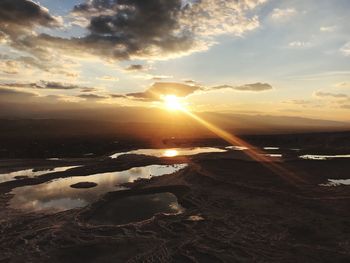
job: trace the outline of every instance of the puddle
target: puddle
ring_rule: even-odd
[[[65,166],[63,167],[59,167],[48,169],[36,170],[38,169],[28,169],[4,174],[0,174],[0,183],[16,180],[16,179],[31,178],[39,176],[44,174],[56,172],[62,172],[72,168],[80,167],[78,166]]]
[[[324,184],[320,184],[320,186],[335,186],[346,185],[350,185],[350,179],[330,179],[329,178],[328,183]]]
[[[224,148],[227,149],[240,151],[247,150],[250,148],[243,146],[228,146]]]
[[[166,157],[185,156],[194,155],[202,153],[224,152],[228,151],[227,150],[219,148],[213,147],[195,147],[191,148],[184,148],[162,149],[141,149],[125,152],[115,153],[109,157],[113,159],[126,154],[136,154],[159,157]]]
[[[281,158],[284,156],[281,154],[263,154],[266,156],[276,158]]]
[[[30,211],[44,211],[51,212],[62,211],[78,207],[82,207],[97,200],[102,195],[108,192],[126,189],[125,187],[118,186],[121,184],[134,181],[141,178],[149,178],[153,176],[157,176],[174,173],[186,167],[188,164],[177,164],[175,165],[153,165],[142,167],[133,168],[125,171],[105,173],[96,174],[87,176],[78,176],[67,178],[61,178],[50,182],[37,185],[20,187],[16,188],[10,193],[15,195],[14,196],[9,203],[12,208]],[[82,182],[86,182],[98,184],[92,188],[73,188],[70,186]]]
[[[299,156],[299,158],[307,160],[326,160],[340,158],[350,158],[350,154],[346,154],[348,155],[305,155]]]
[[[173,214],[178,214],[183,212],[184,208],[179,204],[175,195],[171,193],[166,192],[164,193],[148,194],[129,196],[117,199],[98,207],[89,218],[89,222],[96,224],[115,224],[119,225],[133,222],[137,222],[152,218],[156,213]]]
[[[205,219],[200,215],[191,215],[193,216],[189,216],[187,219],[187,220],[196,222],[197,221],[204,221]]]
[[[278,150],[281,148],[279,147],[273,147],[269,146],[271,147],[263,147],[264,150]]]

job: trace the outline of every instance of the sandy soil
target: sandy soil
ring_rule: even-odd
[[[71,165],[85,165],[68,171],[48,174],[35,178],[26,178],[0,184],[0,262],[259,262],[350,262],[350,186],[324,187],[317,185],[331,178],[350,178],[350,162],[346,160],[318,161],[307,161],[290,158],[279,164],[303,180],[297,180],[273,173],[266,165],[249,160],[240,153],[222,153],[218,154],[202,154],[195,157],[166,159],[140,156],[130,156],[112,160],[105,158],[78,159],[64,160],[59,162]],[[130,190],[108,193],[100,200],[86,207],[52,214],[26,213],[11,209],[7,205],[12,189],[19,186],[43,183],[53,179],[81,175],[84,182],[84,176],[96,172],[120,171],[131,167],[156,164],[182,163],[186,162],[190,165],[183,170],[174,174],[134,182],[126,185]],[[130,196],[155,193],[171,193],[177,197],[178,201],[185,209],[183,213],[175,215],[156,214],[148,220],[121,225],[106,224],[103,213],[108,212],[113,219],[113,208],[118,200]],[[13,160],[5,165],[3,161],[0,165],[0,171],[13,170],[17,167],[47,166],[53,162],[34,160]],[[116,218],[120,212],[126,213],[129,211],[116,211]]]

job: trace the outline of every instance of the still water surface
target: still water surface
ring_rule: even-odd
[[[153,176],[159,176],[176,172],[186,167],[186,164],[177,164],[175,165],[153,165],[142,167],[133,168],[125,171],[105,173],[96,174],[87,176],[78,176],[66,178],[60,178],[50,182],[37,185],[20,187],[16,188],[11,192],[14,196],[10,201],[10,205],[12,208],[30,211],[62,211],[78,207],[82,207],[97,200],[102,195],[108,192],[126,189],[125,187],[120,186],[121,184],[131,182],[141,178],[150,178]],[[70,186],[80,182],[92,182],[97,184],[96,187],[85,189],[79,189],[70,187]]]
[[[1,174],[0,175],[0,183],[1,183],[18,179],[23,178],[31,178],[39,176],[44,174],[56,172],[62,172],[72,168],[80,167],[78,166],[65,166],[63,167],[57,167],[55,168],[38,170],[34,169],[27,169],[9,173]]]
[[[227,150],[215,147],[194,147],[192,148],[183,148],[161,149],[139,149],[126,152],[124,152],[116,153],[110,156],[110,158],[116,158],[122,155],[129,154],[137,154],[150,156],[161,157],[166,157],[185,156],[194,155],[202,153],[224,152],[228,151]]]

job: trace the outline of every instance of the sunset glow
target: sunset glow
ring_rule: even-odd
[[[178,155],[178,151],[174,149],[167,149],[166,151],[165,149],[163,156],[166,157],[174,157]]]
[[[184,109],[184,105],[183,104],[177,96],[173,95],[167,95],[163,97],[165,106],[168,110],[174,111],[178,111]]]

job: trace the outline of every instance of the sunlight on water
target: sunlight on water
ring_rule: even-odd
[[[25,178],[31,178],[39,176],[44,174],[56,172],[62,172],[72,168],[80,167],[78,166],[65,166],[63,167],[59,167],[48,169],[39,170],[31,169],[22,170],[14,172],[4,174],[0,174],[0,183],[15,180],[22,177]]]
[[[328,183],[324,184],[320,184],[320,186],[335,186],[346,185],[350,185],[350,179],[330,179],[329,178]]]
[[[350,158],[350,154],[346,154],[348,155],[305,155],[299,156],[299,158],[307,160],[325,160],[339,158]]]
[[[136,167],[125,171],[117,172],[103,173],[86,176],[78,176],[67,178],[58,179],[47,183],[37,185],[15,188],[11,193],[15,195],[10,201],[10,206],[17,209],[36,211],[46,210],[61,211],[77,207],[81,207],[97,200],[102,195],[108,192],[125,189],[125,187],[121,187],[120,184],[131,182],[141,178],[145,178],[149,179],[153,176],[159,176],[176,172],[186,167],[188,164],[178,164],[174,165],[153,165],[142,167]],[[80,182],[93,182],[97,184],[96,187],[85,189],[78,189],[70,187],[73,184],[79,183]]]
[[[178,151],[174,149],[168,149],[170,150],[165,150],[164,153],[164,157],[173,157],[179,155]]]
[[[269,146],[271,147],[263,147],[264,150],[278,150],[281,148],[277,147],[273,147]]]
[[[191,148],[184,148],[162,149],[142,149],[134,150],[126,152],[116,153],[110,156],[110,158],[116,158],[122,155],[129,154],[137,154],[150,156],[161,157],[168,157],[183,156],[194,155],[202,153],[224,152],[228,151],[227,150],[219,148],[213,147],[195,147]]]
[[[240,151],[247,150],[250,148],[243,146],[228,146],[224,148],[227,149]]]
[[[281,154],[265,154],[263,155],[275,158],[281,158],[284,156]]]

